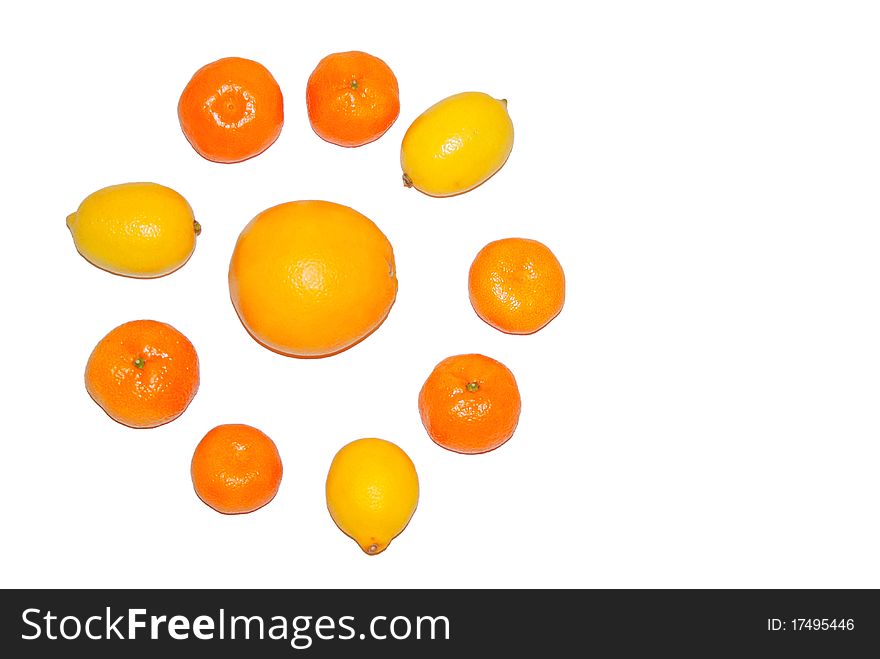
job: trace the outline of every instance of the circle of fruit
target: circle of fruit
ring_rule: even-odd
[[[358,147],[378,139],[387,131],[398,117],[400,109],[398,82],[393,72],[385,62],[377,57],[361,51],[350,51],[328,55],[321,60],[309,77],[306,90],[307,111],[310,123],[316,134],[327,142],[346,147]]]
[[[260,213],[242,230],[234,249],[228,275],[231,299],[244,326],[257,341],[277,352],[295,357],[323,357],[341,352],[363,339],[378,327],[387,316],[396,297],[397,283],[393,251],[386,237],[372,221],[347,206],[324,201],[300,201],[281,204]]]
[[[253,512],[271,501],[279,489],[283,473],[282,462],[275,443],[265,434],[252,426],[241,424],[227,424],[215,427],[206,434],[196,447],[191,464],[191,475],[195,491],[201,500],[216,511],[226,514],[237,514]]]
[[[511,371],[500,362],[480,354],[465,354],[446,358],[435,367],[421,388],[418,401],[420,415],[424,426],[433,441],[444,448],[460,453],[471,454],[482,453],[496,449],[511,438],[518,423],[521,409],[521,399],[516,381]]]
[[[376,438],[366,438],[351,442],[338,451],[331,463],[326,482],[326,497],[329,514],[343,533],[353,538],[366,554],[375,555],[384,551],[392,540],[404,530],[415,511],[419,496],[419,480],[414,464],[407,454],[394,443]]]
[[[239,162],[260,154],[279,137],[284,118],[282,93],[271,73],[260,63],[245,58],[227,57],[208,64],[198,70],[183,90],[178,103],[178,118],[184,134],[195,150],[207,160],[222,163]]]
[[[503,332],[514,334],[531,334],[545,326],[561,312],[565,297],[565,277],[560,263],[549,248],[538,241],[521,238],[507,238],[489,243],[479,251],[469,270],[468,285],[470,301],[477,314],[488,324]]]
[[[119,325],[99,341],[88,359],[85,372],[85,382],[88,393],[107,414],[119,423],[135,428],[151,428],[170,422],[182,414],[195,396],[199,385],[199,366],[197,354],[191,342],[180,332],[168,324],[151,320],[136,320]]]

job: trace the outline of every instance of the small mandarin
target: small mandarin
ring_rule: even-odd
[[[549,248],[537,241],[523,238],[508,238],[488,243],[477,255],[470,268],[468,283],[471,304],[480,318],[500,331],[512,334],[531,334],[541,329],[560,313],[565,300],[565,278],[561,265]]]
[[[269,503],[277,493],[282,477],[282,462],[275,443],[259,429],[243,424],[227,424],[215,427],[204,436],[195,449],[191,464],[191,476],[196,493],[208,506],[224,514],[239,514],[251,512]]]
[[[498,361],[480,354],[465,354],[446,358],[436,366],[425,382],[419,394],[419,410],[423,424],[432,440],[439,445],[452,451],[468,454],[482,453],[496,449],[510,439],[518,423],[521,407],[521,400],[517,384],[511,371]]]
[[[152,320],[139,320],[126,323],[112,330],[96,345],[87,362],[85,373],[85,382],[88,393],[108,415],[119,423],[135,428],[151,428],[170,422],[182,414],[196,394],[199,384],[199,364],[195,349],[186,337],[170,325]]]
[[[278,138],[282,127],[284,116],[281,90],[272,75],[263,65],[251,60],[235,57],[227,57],[208,64],[197,71],[182,92],[178,105],[178,116],[183,133],[196,151],[206,159],[221,163],[232,163],[242,161],[262,153]]]
[[[316,134],[327,142],[346,147],[357,147],[376,140],[386,132],[398,117],[400,109],[398,83],[394,74],[384,61],[372,55],[358,51],[333,53],[323,58],[309,77],[306,92],[307,110],[311,125]]]

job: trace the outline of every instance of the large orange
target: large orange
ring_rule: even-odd
[[[357,147],[376,140],[387,131],[397,118],[400,110],[398,83],[393,72],[384,61],[370,54],[357,51],[330,54],[322,59],[310,76],[307,85],[306,96],[308,116],[313,129],[322,139],[337,145],[348,147]]]
[[[195,449],[191,464],[191,476],[196,493],[208,505],[221,513],[236,514],[251,512],[265,505],[274,498],[279,488],[283,472],[281,459],[275,444],[269,437],[256,428],[242,424],[228,424],[215,427],[205,435]]]
[[[283,99],[280,88],[271,74],[263,65],[251,60],[229,56],[206,65],[196,72],[183,91],[178,104],[178,117],[185,136],[197,152],[208,160],[224,163],[238,162],[255,156],[267,149],[279,136],[283,123]]]
[[[86,390],[111,418],[125,425],[136,428],[151,428],[171,421],[182,414],[196,394],[199,384],[199,364],[195,349],[186,337],[170,325],[152,320],[137,320],[120,325],[107,334],[96,346],[89,357],[85,372]]]
[[[504,332],[514,334],[529,334],[537,331],[549,323],[562,309],[565,297],[565,277],[560,263],[548,247],[538,241],[521,238],[508,238],[489,243],[477,255],[471,266],[469,274],[469,290],[470,300],[475,311],[485,322]]]
[[[432,440],[444,448],[461,453],[472,454],[490,451],[504,444],[513,434],[520,416],[521,400],[516,380],[510,370],[500,362],[480,354],[465,354],[450,357],[440,362],[428,377],[419,394],[419,410],[423,424]]]
[[[257,215],[240,234],[231,259],[228,278],[232,302],[242,322],[254,338],[275,351],[296,357],[323,357],[345,350],[368,335],[384,321],[396,297],[397,283],[392,246],[373,221],[348,207],[325,201],[297,201],[276,206]]]

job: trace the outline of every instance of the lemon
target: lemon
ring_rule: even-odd
[[[419,495],[419,483],[415,467],[407,454],[395,444],[378,438],[365,438],[349,443],[337,453],[331,464],[326,483],[326,494],[328,509],[333,520],[342,531],[356,541],[363,551],[371,556],[384,551],[391,541],[404,530],[416,508]]]
[[[196,237],[202,228],[195,220],[189,203],[176,191],[155,183],[126,183],[102,188],[84,199],[76,212],[67,217],[67,223],[79,254],[98,267],[116,274],[140,278],[158,277],[170,273],[182,266],[194,251]]]
[[[497,100],[482,92],[464,92],[449,97],[433,105],[415,120],[404,135],[401,150],[401,163],[405,185],[419,190],[429,195],[443,197],[462,193],[477,187],[500,169],[508,158],[513,146],[513,125],[507,110],[507,100]]]

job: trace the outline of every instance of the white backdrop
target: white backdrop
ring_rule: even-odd
[[[233,2],[19,3],[6,9],[1,33],[4,190],[2,282],[3,514],[0,583],[8,587],[452,587],[879,587],[880,273],[880,111],[878,7],[872,2],[635,2],[545,3]],[[386,323],[362,344],[328,360],[295,360],[270,353],[246,335],[229,301],[225,272],[237,234],[256,213],[276,203],[319,198],[350,205],[375,221],[394,245],[401,291]],[[188,198],[203,228],[193,259],[174,275],[151,281],[128,280],[96,269],[76,253],[64,219],[88,193],[106,185],[143,179],[169,185]],[[192,339],[202,362],[202,387],[188,411],[169,426],[138,432],[112,422],[86,394],[82,374],[90,349],[111,327],[139,317],[169,322]],[[507,98],[517,137],[504,170],[477,191],[442,201],[402,187],[398,161],[402,133],[420,112],[441,98],[469,89]],[[285,96],[285,126],[278,141],[263,155],[242,164],[220,166],[197,157],[178,127],[175,103],[194,70],[230,54],[257,59],[275,75]],[[483,352],[509,365],[520,382],[524,413],[513,440],[487,456],[460,456],[434,446],[420,425],[417,392],[436,361],[461,352]],[[395,441],[414,458],[423,494],[412,522],[383,555],[370,558],[336,528],[325,509],[323,485],[331,458],[343,444],[368,435]],[[562,314],[536,336],[507,336],[480,322],[467,301],[467,269],[483,244],[508,235],[539,239],[554,250],[567,272],[568,297]],[[304,99],[307,76],[324,54],[355,48],[385,58],[400,80],[401,118],[380,141],[351,151],[322,142],[309,128]],[[276,500],[251,515],[222,517],[195,497],[188,472],[193,448],[210,427],[235,422],[254,424],[277,441],[286,472]]]

